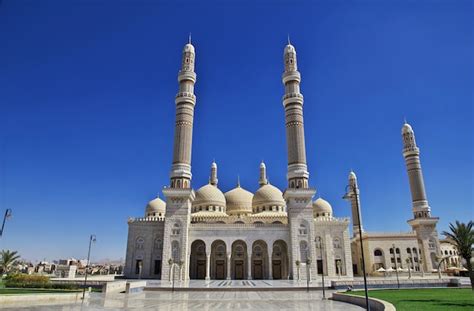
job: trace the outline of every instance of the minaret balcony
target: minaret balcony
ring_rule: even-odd
[[[196,81],[196,73],[192,71],[188,70],[180,70],[178,76],[178,82],[183,82],[181,81],[189,80],[193,82],[194,84]]]
[[[287,93],[289,94],[285,94],[282,98],[283,102],[284,107],[285,106],[290,103],[300,103],[302,106],[304,99],[304,98],[302,94],[300,93]]]
[[[283,83],[285,84],[290,81],[296,81],[299,83],[301,80],[301,76],[299,71],[287,71],[289,72],[284,72],[282,76]]]
[[[193,104],[195,104],[196,100],[196,96],[192,93],[188,92],[181,92],[177,94],[175,98],[175,103],[177,104],[183,102],[190,102]]]

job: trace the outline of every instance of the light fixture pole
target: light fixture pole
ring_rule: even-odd
[[[356,182],[354,185],[350,184],[346,186],[346,194],[342,198],[350,201],[354,198],[356,204],[358,223],[358,231],[362,261],[362,268],[364,284],[365,298],[366,306],[366,310],[370,310],[368,295],[367,281],[366,274],[365,260],[363,244],[362,237],[362,231],[360,215],[359,196],[359,190]]]
[[[325,293],[325,287],[324,270],[324,263],[323,256],[324,258],[323,249],[323,245],[321,237],[317,237],[317,242],[320,249],[321,254],[322,270],[322,282],[323,300],[327,299],[326,298]]]
[[[2,226],[0,230],[0,237],[2,237],[4,230],[4,228],[6,220],[12,217],[12,209],[6,209],[3,220]]]
[[[87,270],[89,265],[91,248],[92,243],[95,243],[96,241],[96,237],[93,233],[92,235],[90,235],[88,252],[87,261],[85,269],[85,276],[83,288],[83,294],[82,298],[84,301],[85,296],[85,292],[87,284],[87,280],[88,272]]]
[[[399,290],[400,288],[399,277],[398,272],[398,268],[396,255],[396,251],[395,244],[392,244],[394,257],[395,267],[397,282],[397,286]]]

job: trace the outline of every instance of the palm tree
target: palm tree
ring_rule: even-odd
[[[471,262],[472,251],[472,247],[474,243],[474,222],[470,220],[467,224],[456,221],[454,226],[451,222],[449,227],[451,232],[442,231],[444,232],[442,234],[452,241],[456,246],[460,254],[466,261],[466,265],[469,272],[472,290],[474,291],[474,275],[473,268]]]
[[[0,253],[0,269],[3,273],[7,273],[10,271],[11,267],[14,263],[16,261],[21,258],[20,257],[17,251],[3,250]]]

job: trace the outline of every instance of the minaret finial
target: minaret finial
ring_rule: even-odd
[[[407,120],[405,116],[404,119],[404,124],[407,124]]]
[[[188,43],[191,44],[192,43],[191,38],[191,31],[189,34]]]
[[[287,36],[288,44],[289,45],[291,45],[289,32]]]

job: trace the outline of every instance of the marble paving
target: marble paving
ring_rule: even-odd
[[[1,310],[19,310],[44,311],[49,310],[53,311],[106,310],[161,310],[165,311],[198,310],[210,311],[215,310],[244,310],[248,311],[259,310],[292,310],[349,311],[363,310],[362,308],[345,303],[328,300],[322,300],[322,293],[318,291],[296,291],[260,292],[256,291],[216,292],[211,291],[205,292],[144,292],[133,294],[115,294],[107,295],[92,293],[91,298],[83,304],[79,303],[47,305],[33,305],[29,306],[21,305],[6,307],[0,307]],[[328,291],[328,297],[332,293]]]

